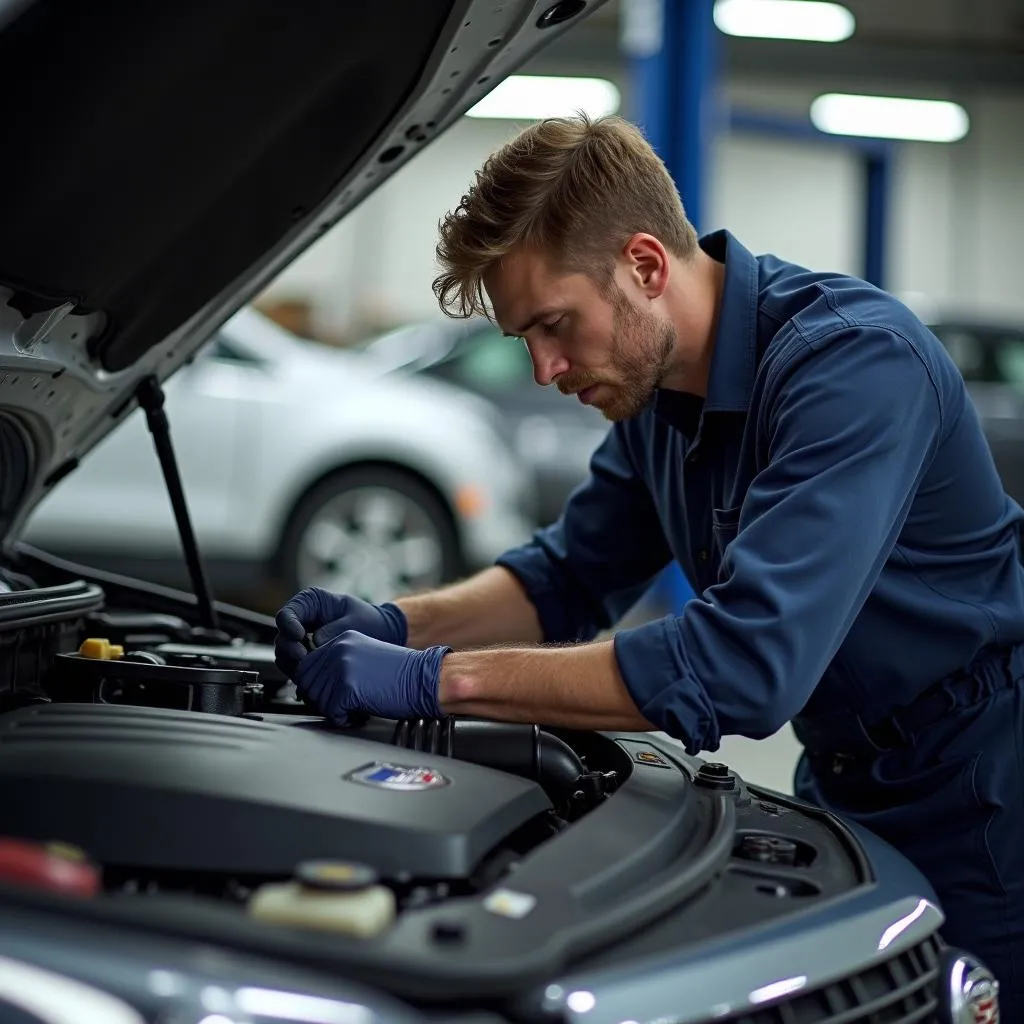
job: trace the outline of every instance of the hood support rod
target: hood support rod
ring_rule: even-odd
[[[203,566],[188,509],[180,473],[171,439],[169,422],[164,409],[165,395],[157,379],[151,376],[142,380],[135,391],[138,403],[145,413],[172,506],[202,624],[210,630],[217,630],[219,625],[210,587]]]

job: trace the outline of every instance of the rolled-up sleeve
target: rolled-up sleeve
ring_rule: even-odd
[[[561,643],[588,640],[621,619],[671,558],[651,495],[631,456],[631,424],[616,424],[591,459],[589,478],[574,491],[558,521],[534,534],[531,542],[504,553],[496,562],[517,576],[538,613],[546,643]]]
[[[687,604],[681,614],[617,633],[614,643],[618,665],[634,702],[649,721],[684,742],[690,753],[717,749],[722,735],[735,734],[758,738],[773,734],[802,709],[848,632],[896,542],[920,480],[942,437],[941,407],[935,384],[910,339],[880,328],[845,328],[813,343],[797,336],[773,373],[768,372],[762,400],[764,467],[754,478],[741,508],[737,533],[725,551],[721,581]]]

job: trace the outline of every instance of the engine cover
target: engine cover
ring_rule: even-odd
[[[515,829],[552,806],[542,789],[531,781],[442,756],[401,750],[317,725],[281,725],[233,717],[151,708],[85,704],[42,704],[0,717],[0,835],[74,843],[104,866],[288,876],[299,861],[321,858],[349,859],[371,864],[385,877],[464,879],[484,855]]]

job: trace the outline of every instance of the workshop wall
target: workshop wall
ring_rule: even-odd
[[[897,293],[916,292],[947,304],[1024,317],[1024,293],[1019,283],[1024,263],[1024,99],[1008,96],[958,96],[972,115],[971,133],[955,145],[901,144],[897,150],[888,236],[889,288]],[[337,337],[365,333],[406,320],[438,316],[430,289],[438,218],[458,201],[473,172],[487,154],[518,129],[514,122],[463,119],[422,154],[415,164],[401,170],[364,206],[330,233],[275,282],[268,295],[308,297],[322,332]],[[807,265],[857,273],[861,268],[863,182],[858,157],[842,144],[814,145],[772,136],[727,133],[719,139],[711,162],[708,226],[726,226],[757,252],[769,251]],[[726,99],[739,108],[803,117],[816,88],[768,86],[760,82],[732,82]]]
[[[888,232],[889,289],[896,293],[922,293],[937,302],[1024,317],[1024,294],[1018,285],[1024,263],[1024,96],[943,94],[923,84],[918,88],[901,88],[900,93],[953,99],[965,106],[971,118],[971,131],[960,144],[899,143],[896,150]],[[721,139],[718,164],[726,163],[725,181],[731,175],[746,179],[752,202],[711,179],[714,213],[741,234],[749,224],[754,246],[807,262],[803,254],[831,244],[841,258],[855,254],[852,268],[837,262],[834,269],[860,271],[862,181],[855,157],[839,144],[814,145],[745,134]],[[834,82],[791,87],[754,82],[731,82],[727,100],[737,108],[804,118],[812,99],[825,89],[859,91],[854,83]],[[853,173],[840,185],[822,169],[829,158]],[[837,197],[850,216],[823,214],[825,201]],[[735,150],[746,156],[749,169],[733,168],[729,153]],[[765,168],[765,185],[756,189],[760,167]],[[759,241],[763,223],[772,233],[766,241]],[[815,241],[820,234],[829,236],[830,243]],[[778,154],[788,154],[784,167]],[[821,259],[813,266],[828,266]]]
[[[708,228],[728,227],[753,253],[769,252],[810,267],[856,274],[861,273],[861,230],[860,225],[861,163],[846,148],[799,146],[785,140],[733,133],[719,138],[710,166],[707,186],[709,194]]]

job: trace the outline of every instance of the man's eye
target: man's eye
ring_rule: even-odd
[[[559,317],[558,319],[550,323],[546,323],[542,325],[545,334],[550,335],[556,334],[559,326],[564,318],[565,317]]]

